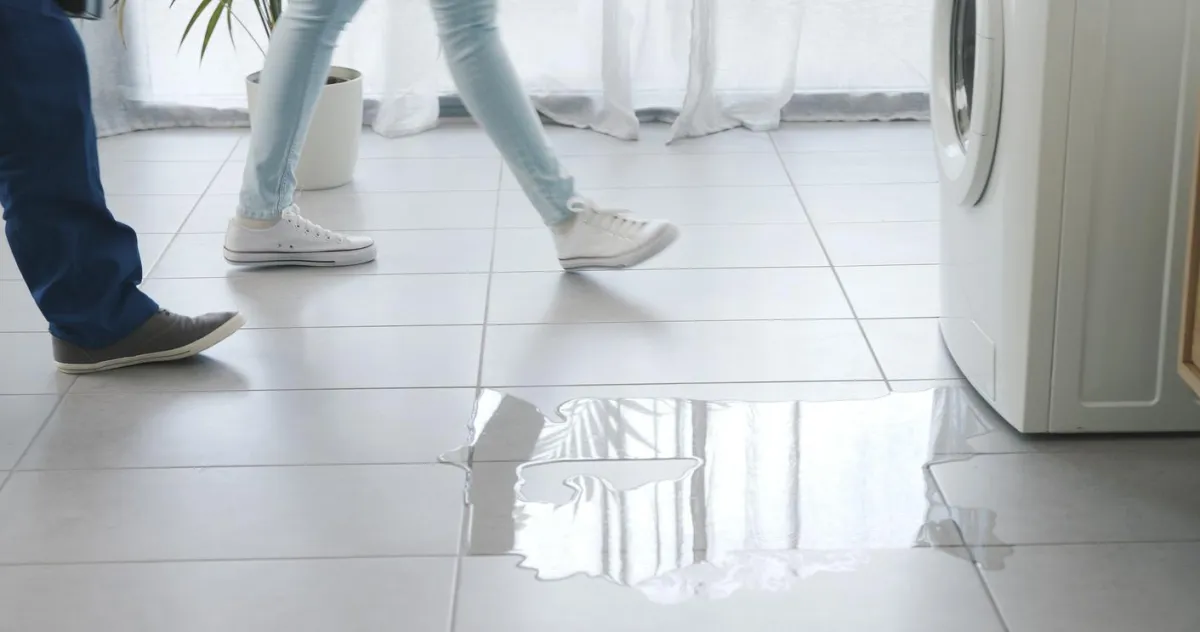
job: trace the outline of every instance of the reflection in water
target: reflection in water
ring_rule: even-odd
[[[866,561],[871,550],[934,546],[952,555],[968,556],[964,541],[993,545],[994,516],[986,510],[946,507],[928,465],[971,456],[974,442],[996,431],[988,411],[967,388],[943,388],[870,400],[772,403],[710,402],[671,399],[573,400],[558,407],[559,420],[551,420],[525,401],[486,390],[477,402],[469,445],[442,458],[467,468],[471,514],[468,550],[473,555],[515,554],[543,580],[563,579],[582,574],[637,588],[654,601],[672,603],[696,597],[721,598],[743,589],[784,590],[813,573],[852,569]],[[975,562],[994,567],[1002,563],[1007,549],[987,545],[971,552]]]

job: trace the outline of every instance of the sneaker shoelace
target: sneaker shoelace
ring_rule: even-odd
[[[646,225],[645,221],[631,217],[623,211],[597,209],[586,203],[574,203],[571,208],[578,214],[578,220],[622,239],[630,239],[636,237]]]
[[[284,219],[291,225],[311,236],[316,239],[323,239],[340,243],[343,241],[343,235],[325,228],[293,212],[289,212],[284,215]]]

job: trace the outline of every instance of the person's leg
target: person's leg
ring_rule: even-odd
[[[486,130],[543,220],[554,232],[561,262],[568,269],[628,267],[643,262],[669,246],[677,236],[677,229],[670,223],[638,220],[623,213],[596,210],[591,203],[577,196],[574,180],[564,172],[547,141],[539,118],[524,90],[501,41],[497,26],[497,0],[431,0],[448,63],[461,97],[471,114]]]
[[[247,265],[350,265],[368,262],[376,256],[373,242],[366,238],[345,236],[322,228],[298,216],[293,201],[296,186],[295,171],[317,100],[326,82],[338,36],[360,7],[364,0],[291,0],[276,25],[259,81],[259,99],[251,130],[251,142],[236,219],[231,223],[226,242],[226,258],[233,263]]]
[[[135,231],[115,220],[107,208],[100,181],[94,124],[91,112],[86,62],[80,41],[69,21],[30,11],[0,7],[0,132],[0,203],[4,208],[5,230],[14,258],[31,292],[56,337],[90,349],[106,346],[132,333],[158,310],[157,304],[137,289],[143,277]]]
[[[86,60],[82,44],[71,22],[61,13],[0,5],[0,206],[4,207],[5,234],[18,267],[55,339],[56,359],[63,365],[75,364],[74,359],[110,359],[107,351],[151,324],[161,312],[157,304],[137,288],[143,276],[135,232],[115,219],[107,207],[100,179],[96,134],[92,117]]]
[[[570,202],[577,196],[573,178],[566,174],[546,139],[541,122],[522,86],[500,38],[496,22],[497,0],[431,0],[448,64],[462,99],[474,118],[483,126],[509,165],[524,191],[546,224],[552,226],[573,219]]]

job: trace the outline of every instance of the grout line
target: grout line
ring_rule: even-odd
[[[963,531],[962,526],[951,511],[951,518],[954,529],[970,561],[975,575],[998,621],[1005,632],[1009,632],[1010,628],[1002,614],[998,602],[987,581],[979,558],[976,554],[976,549],[994,548],[1010,548],[1014,545],[1001,544],[991,545],[973,545],[968,542]],[[943,507],[951,510],[952,506],[933,469],[937,463],[931,463],[924,468],[924,474],[932,484],[940,499]],[[974,457],[981,455],[970,455]]]
[[[236,148],[237,142],[224,159],[204,189],[197,197],[191,209],[180,224],[178,229],[172,235],[163,249],[147,269],[143,270],[142,277],[143,284],[150,279],[154,271],[161,262],[165,258],[177,239],[178,239],[187,223],[198,208],[201,202],[211,189],[229,161],[230,157]]]
[[[806,218],[790,220],[785,219],[740,221],[676,222],[681,227],[697,228],[786,227],[811,226],[815,229],[819,227],[860,227],[899,226],[919,224],[938,225],[938,220],[918,219],[856,221],[816,221]],[[450,226],[443,225],[401,227],[395,228],[347,227],[331,224],[326,228],[341,232],[380,233],[447,232],[481,232],[485,231],[530,232],[542,230],[543,226],[518,224],[490,226],[474,225]],[[172,235],[176,234],[201,236],[222,235],[225,232],[212,230],[186,231],[181,229],[173,232],[161,231],[139,231],[138,235]],[[916,263],[850,264],[838,267],[860,267],[938,265],[930,262],[914,262]],[[198,197],[197,204],[193,206],[185,220],[189,219],[200,201],[209,194],[198,194],[178,195],[178,197]],[[112,196],[117,197],[137,197],[133,196]],[[795,194],[795,190],[786,186]]]
[[[322,324],[299,324],[282,326],[262,327],[247,326],[242,331],[281,331],[304,330],[383,329],[492,327],[574,327],[620,325],[661,325],[684,324],[789,323],[836,322],[857,320],[852,317],[819,317],[805,318],[789,317],[729,318],[712,319],[708,318],[647,320],[619,320],[563,322],[513,321],[501,322],[471,322],[376,324],[348,324],[344,325]],[[859,321],[874,322],[909,321],[926,321],[937,320],[936,316],[907,316],[880,318],[858,318]],[[45,333],[44,328],[19,330],[0,330],[0,334],[24,335]],[[961,378],[932,377],[893,379],[889,381],[932,381]]]
[[[77,380],[77,375],[72,381],[70,386],[65,390],[58,394],[57,400],[42,422],[38,429],[26,445],[24,449],[13,464],[11,468],[0,481],[0,493],[2,493],[9,480],[19,471],[21,464],[29,452],[40,437],[50,421],[64,402],[68,392]]]
[[[366,462],[282,463],[240,464],[200,463],[172,465],[138,465],[118,466],[13,468],[12,472],[31,473],[72,473],[149,472],[191,470],[260,470],[333,469],[338,468],[415,470],[433,467],[450,467],[462,472],[462,464],[435,460],[420,460],[422,461]],[[693,460],[685,457],[655,457],[635,460],[615,458],[588,458],[587,463],[671,463]],[[472,464],[499,465],[539,463],[528,460],[497,459],[493,460],[473,458]],[[455,450],[459,445],[443,451]]]
[[[791,323],[841,322],[850,320],[876,322],[905,321],[923,321],[936,320],[936,317],[873,318],[867,319],[822,317],[820,318],[771,318],[737,319],[632,321],[572,322],[488,323],[433,323],[388,325],[298,325],[277,327],[248,328],[244,331],[264,332],[304,330],[392,329],[426,329],[430,328],[459,329],[495,327],[536,327],[555,328],[578,327],[598,327],[612,325],[652,325],[697,323],[698,324],[727,324],[768,322]],[[963,378],[949,377],[909,377],[899,381],[933,381]],[[41,329],[36,331],[0,331],[0,335],[26,335],[44,333]],[[799,380],[799,382],[880,381],[878,380],[834,380]],[[775,380],[756,381],[770,383]],[[787,384],[798,380],[786,380]],[[7,393],[13,395],[19,393]]]
[[[544,226],[532,225],[508,225],[486,226],[474,225],[452,226],[419,226],[392,228],[346,227],[331,224],[326,228],[341,232],[376,233],[448,232],[470,232],[497,231],[530,232],[544,230]],[[749,221],[717,221],[697,223],[676,223],[682,227],[714,228],[804,226],[810,223],[806,220],[781,220]],[[925,223],[938,223],[930,220],[896,220],[892,221],[846,222],[835,223],[841,225],[904,224]],[[205,231],[188,231],[180,233],[187,235],[224,235],[219,231],[203,230]],[[174,234],[167,232],[157,232],[143,231],[138,234]]]
[[[337,272],[323,272],[318,269],[307,269],[261,270],[254,273],[239,272],[234,274],[187,276],[156,276],[146,281],[169,280],[185,280],[263,278],[273,274],[283,277],[332,278],[386,276],[477,275],[487,274],[508,275],[558,274],[562,270],[546,269],[489,271],[481,270],[457,271],[368,272],[355,272],[346,267]],[[805,270],[854,268],[888,268],[939,265],[926,263],[841,266],[824,265],[772,266],[734,266],[678,268],[659,268],[651,267],[623,270],[588,271],[587,275],[606,275],[621,274],[626,276],[649,272],[679,272],[684,273],[710,271]],[[7,281],[19,281],[15,279],[3,279]],[[206,233],[213,236],[218,233]],[[177,234],[176,237],[189,234]]]
[[[0,568],[39,567],[104,566],[154,565],[163,564],[250,563],[277,562],[334,561],[369,560],[436,559],[447,559],[458,556],[456,554],[422,553],[424,554],[373,554],[330,556],[294,556],[255,558],[189,558],[167,559],[129,560],[48,561],[32,562],[0,562]]]
[[[120,566],[174,564],[302,562],[309,561],[392,560],[419,559],[484,558],[513,558],[522,556],[512,552],[465,555],[458,553],[367,554],[358,555],[257,557],[241,558],[192,558],[125,560],[40,561],[0,562],[0,568],[39,567],[103,566]],[[1184,539],[1180,540],[1143,540],[1035,543],[1011,545],[974,545],[966,544],[919,547],[930,552],[994,548],[1029,549],[1055,547],[1074,548],[1078,547],[1121,546],[1199,545],[1200,539]],[[894,547],[850,549],[857,551],[877,551],[898,550]],[[782,550],[801,551],[810,549],[795,548]]]
[[[475,384],[475,399],[478,400],[482,390],[483,376],[491,297],[498,239],[497,227],[500,221],[501,195],[500,191],[504,176],[504,164],[503,159],[497,177],[495,203],[493,212],[491,249],[484,300],[483,323],[481,327],[480,345]],[[471,506],[465,495],[469,494],[470,480],[473,470],[469,470],[465,475],[464,501],[461,514],[459,536],[456,543],[458,547],[452,581],[448,630],[455,630],[457,625],[464,559],[470,545]]]
[[[74,391],[74,385],[67,395],[74,397],[116,395],[124,397],[131,395],[173,395],[192,394],[269,392],[274,393],[327,391],[405,391],[482,389],[489,390],[587,388],[690,386],[801,385],[832,384],[887,384],[885,380],[878,378],[863,379],[845,379],[786,381],[665,382],[627,383],[521,384],[499,384],[476,386],[469,384],[446,385],[353,387],[313,388],[250,388],[237,390],[205,389],[145,390],[107,387],[104,392]],[[813,399],[797,401],[825,402],[831,400]],[[878,397],[862,397],[853,401],[875,399]],[[909,379],[916,382],[937,380],[921,380]]]
[[[972,557],[973,562],[972,566],[983,590],[991,606],[997,621],[1004,632],[1011,632],[1011,628],[1003,614],[998,601],[987,579],[979,562],[974,561],[974,551],[971,547],[967,547],[967,554]]]
[[[184,394],[218,395],[223,394],[317,392],[398,391],[441,391],[539,389],[627,387],[710,386],[782,385],[796,386],[824,384],[864,385],[885,384],[884,379],[867,379],[808,380],[796,381],[690,382],[661,382],[630,384],[626,383],[560,384],[496,385],[469,385],[358,387],[275,388],[255,388],[235,390],[155,390],[151,391],[131,390],[96,392],[78,392],[70,390],[62,395],[74,398],[87,398],[138,395],[178,396]],[[966,382],[960,378],[947,380],[927,380],[915,379],[897,380],[898,383],[913,382]],[[832,400],[819,398],[797,399],[791,401],[824,403]],[[10,396],[48,396],[53,394],[38,393],[34,394],[6,394]],[[876,399],[877,397],[849,398],[853,401]]]
[[[784,166],[785,173],[792,184],[793,191],[799,200],[805,216],[813,227],[813,233],[830,267],[862,337],[874,361],[879,374],[890,392],[892,388],[890,381],[866,332],[861,320],[858,318],[857,311],[846,289],[843,281],[838,271],[838,267],[834,265],[820,232],[812,222],[812,218],[800,195],[791,172],[787,168],[775,138],[772,134],[770,140],[775,148],[780,161]]]

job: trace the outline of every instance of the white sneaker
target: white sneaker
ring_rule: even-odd
[[[679,229],[667,221],[637,219],[620,211],[598,210],[590,200],[576,199],[570,205],[576,216],[567,225],[554,229],[554,237],[559,260],[564,270],[617,269],[639,265],[659,254],[672,244],[679,236]]]
[[[281,220],[272,226],[260,229],[247,227],[236,219],[231,220],[227,230],[224,248],[225,259],[232,264],[248,266],[297,266],[334,267],[364,264],[373,261],[376,256],[376,248],[372,239],[341,234],[321,227],[299,215],[294,205],[283,212]]]

